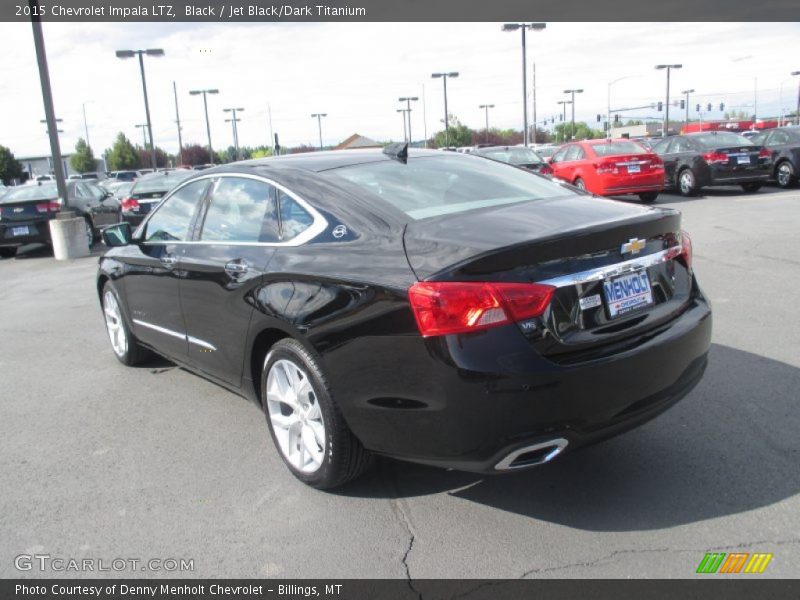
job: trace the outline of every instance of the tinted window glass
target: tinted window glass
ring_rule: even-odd
[[[703,148],[710,149],[718,148],[728,146],[750,146],[754,144],[751,141],[740,135],[728,132],[719,132],[692,136],[695,141],[700,143]]]
[[[177,186],[181,182],[195,173],[188,171],[177,171],[166,174],[157,173],[153,175],[149,175],[139,179],[133,186],[132,194],[138,194],[157,192],[166,192]]]
[[[765,141],[767,136],[767,132],[761,132],[749,137],[751,142],[756,145],[763,145]],[[774,143],[774,138],[770,138],[770,143]]]
[[[597,155],[601,157],[606,156],[610,156],[626,154],[644,154],[648,152],[641,146],[635,142],[623,141],[617,141],[613,142],[597,144],[593,144],[592,148]]]
[[[685,138],[675,138],[671,147],[670,152],[676,153],[689,152],[694,150],[690,142]]]
[[[247,178],[223,177],[214,189],[205,218],[200,239],[206,241],[267,242],[275,242],[279,239],[277,225],[273,187],[263,182]]]
[[[321,176],[343,178],[407,214],[411,219],[421,219],[486,207],[517,203],[573,194],[561,185],[502,163],[468,155],[448,155],[442,152],[443,156],[410,159],[406,165],[396,161],[389,161],[349,166],[325,172]]]
[[[567,149],[560,149],[554,154],[552,158],[552,162],[559,162],[563,161],[566,155],[567,151]]]
[[[668,139],[663,140],[658,142],[652,147],[653,152],[660,154],[664,154],[668,153],[668,148],[672,142],[672,141]]]
[[[46,183],[41,185],[30,184],[16,187],[11,189],[3,196],[3,201],[8,203],[28,200],[58,198],[58,191],[55,183]]]
[[[788,144],[790,141],[789,135],[783,131],[774,131],[771,135],[769,141],[770,145]],[[756,139],[751,138],[754,143],[760,144],[764,142],[756,142]]]
[[[279,195],[281,211],[281,224],[284,242],[290,240],[309,228],[313,222],[313,217],[298,203],[290,196],[283,191],[279,191]]]
[[[515,165],[526,164],[539,164],[544,161],[534,151],[524,147],[509,147],[507,148],[487,148],[479,151],[479,153],[490,158]]]
[[[204,180],[191,183],[180,189],[161,204],[148,222],[146,228],[146,241],[186,241],[192,218],[199,201],[203,198],[208,184],[208,180]]]

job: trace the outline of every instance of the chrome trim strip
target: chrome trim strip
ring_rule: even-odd
[[[543,464],[549,462],[561,453],[568,446],[568,440],[561,438],[556,438],[551,440],[517,449],[508,455],[495,465],[495,470],[509,470],[525,468]],[[520,455],[537,450],[554,446],[553,450],[538,461],[530,462],[515,466],[510,466]]]
[[[182,339],[191,343],[213,351],[217,350],[215,346],[198,338],[184,334],[138,319],[133,319],[133,323],[176,338]]]
[[[218,179],[226,177],[233,177],[257,180],[272,186],[286,194],[296,201],[312,216],[313,221],[311,226],[292,239],[282,242],[231,242],[222,240],[206,241],[201,240],[193,241],[167,241],[149,242],[145,241],[139,242],[145,245],[161,245],[165,244],[188,245],[223,245],[269,247],[296,247],[304,244],[313,239],[327,229],[328,223],[324,216],[320,213],[304,199],[284,186],[264,176],[242,173],[214,173],[191,178],[181,183],[159,202],[157,206],[150,211],[134,233],[134,237],[144,232],[146,225],[160,207],[161,203],[165,202],[177,192],[185,186],[206,179]]]
[[[674,246],[656,253],[638,257],[622,262],[540,281],[538,283],[561,288],[586,283],[599,281],[639,269],[646,268],[672,260],[680,254],[682,246]]]

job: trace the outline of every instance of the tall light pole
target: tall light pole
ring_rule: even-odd
[[[143,148],[146,149],[147,147],[147,125],[146,123],[144,124],[139,124],[135,125],[136,128],[141,129],[143,136]]]
[[[655,70],[666,70],[666,91],[665,112],[664,123],[662,131],[662,137],[668,137],[669,115],[670,89],[670,75],[672,69],[678,69],[682,68],[682,64],[661,64],[655,66]]]
[[[319,142],[319,147],[321,151],[323,148],[322,136],[321,121],[321,117],[327,117],[327,113],[316,113],[311,115],[312,118],[316,118],[318,120]]]
[[[607,139],[611,139],[611,125],[612,121],[611,118],[611,89],[612,85],[616,83],[627,79],[639,77],[636,75],[629,75],[627,76],[623,76],[611,81],[607,85],[607,114],[606,118],[607,126]]]
[[[682,90],[681,94],[685,95],[685,119],[686,125],[688,128],[689,120],[689,109],[690,95],[696,91],[694,89]]]
[[[89,138],[88,125],[85,106],[87,105],[85,101],[82,105],[82,109],[85,133],[86,143],[88,147],[92,147],[91,146]]]
[[[798,93],[796,111],[796,124],[800,126],[800,80],[798,83]],[[791,73],[792,76],[800,76],[800,70]]]
[[[406,102],[406,112],[407,114],[403,117],[407,117],[408,121],[407,136],[409,145],[411,145],[413,142],[411,131],[411,102],[416,102],[420,98],[416,97],[401,97],[397,100],[400,102]],[[404,128],[405,130],[405,123]]]
[[[575,138],[575,93],[583,93],[584,89],[570,89],[568,90],[564,90],[564,94],[571,94],[571,100],[570,102],[571,106],[571,138]]]
[[[235,152],[235,156],[236,160],[240,160],[238,133],[237,123],[242,119],[237,119],[236,112],[243,112],[245,108],[224,108],[223,112],[229,113],[228,112],[232,113],[232,119],[226,119],[226,122],[231,122],[232,126],[233,136]]]
[[[406,108],[398,108],[396,112],[403,113],[403,141],[407,143],[408,143],[408,131],[406,128],[406,112],[409,110]]]
[[[485,110],[485,140],[488,144],[489,134],[489,109],[496,106],[492,104],[483,104],[478,107]]]
[[[202,94],[203,98],[208,142],[209,162],[214,163],[214,156],[212,146],[207,101],[207,94],[215,95],[219,93],[219,89],[204,89],[200,90],[190,90],[190,95],[198,95]]]
[[[567,105],[569,105],[573,104],[573,102],[568,100],[561,100],[563,101],[558,101],[558,105],[562,105],[562,124],[563,122],[566,126],[566,109]],[[564,137],[567,138],[566,134]],[[567,141],[566,139],[563,141]]]
[[[146,55],[154,57],[160,57],[164,56],[164,49],[156,48],[158,49],[134,50],[120,50],[116,51],[116,57],[123,59],[131,58],[138,54],[142,83],[148,132],[151,146],[151,163],[154,170],[157,168],[156,158],[153,140],[152,128],[146,82],[144,67],[143,56]]]
[[[179,147],[178,158],[178,163],[179,165],[183,164],[182,149],[182,128],[180,122],[177,91],[176,84],[173,80],[174,104],[175,102],[176,121]]]
[[[457,72],[438,72],[436,73],[432,73],[431,78],[442,78],[443,82],[444,103],[445,119],[445,147],[449,147],[449,119],[447,101],[447,78],[457,78],[460,74]]]
[[[546,28],[546,23],[507,23],[502,26],[502,31],[508,32],[521,30],[522,49],[523,99],[523,122],[524,128],[523,137],[524,145],[528,146],[529,137],[528,132],[527,95],[527,68],[526,45],[526,31],[529,29],[536,31],[540,31]]]

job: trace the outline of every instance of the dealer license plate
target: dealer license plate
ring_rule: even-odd
[[[639,165],[628,165],[627,168],[627,172],[630,173],[638,173],[642,170],[641,169]]]
[[[13,227],[12,230],[12,235],[15,236],[25,236],[29,235],[29,227],[27,226],[23,226],[21,227]]]
[[[641,270],[635,272],[606,280],[603,284],[604,295],[609,312],[609,317],[613,318],[652,305],[653,301],[652,291],[647,271]]]
[[[750,156],[746,154],[742,155],[738,155],[737,158],[737,164],[749,164],[751,163]]]

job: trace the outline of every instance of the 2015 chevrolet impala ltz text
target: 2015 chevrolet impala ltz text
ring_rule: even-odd
[[[630,429],[665,410],[693,388],[705,370],[711,334],[711,310],[692,272],[692,248],[677,211],[599,199],[525,170],[472,155],[418,150],[393,145],[385,150],[334,151],[247,161],[207,170],[178,184],[132,234],[129,223],[110,226],[102,234],[110,249],[100,260],[97,287],[113,349],[120,362],[132,366],[154,351],[259,403],[278,451],[293,474],[309,485],[330,489],[355,477],[367,467],[373,454],[477,472],[508,472],[544,463],[567,451]]]

